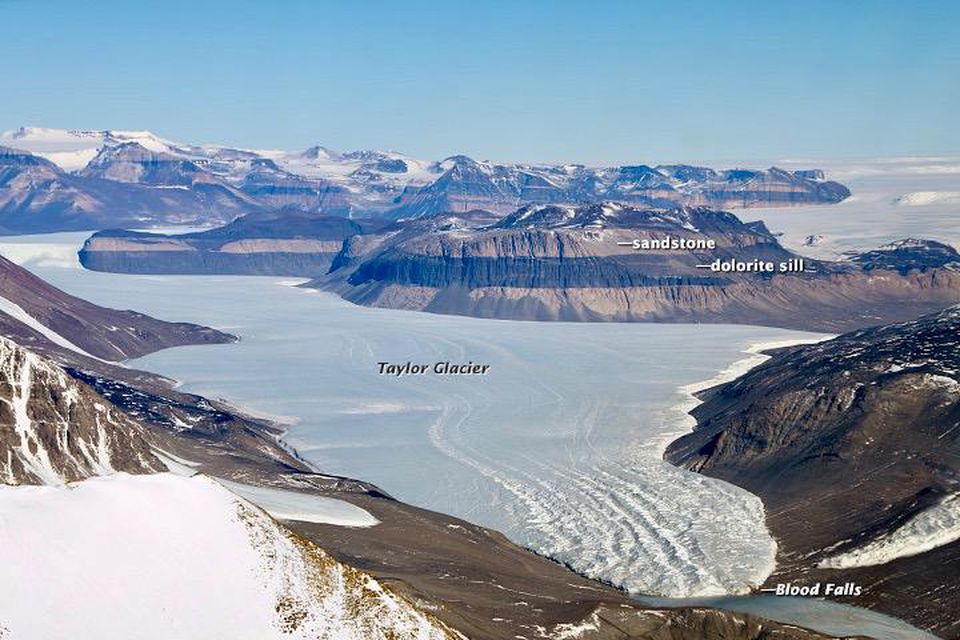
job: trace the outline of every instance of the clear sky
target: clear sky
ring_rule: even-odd
[[[319,143],[341,150],[361,148],[394,149],[433,159],[460,152],[482,159],[529,161],[644,162],[769,158],[816,158],[960,153],[960,1],[880,2],[789,0],[686,2],[603,1],[335,1],[185,2],[0,0],[0,54],[4,60],[0,94],[0,130],[21,126],[148,129],[175,140],[296,149]]]

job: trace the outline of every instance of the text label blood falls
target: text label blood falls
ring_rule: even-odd
[[[464,363],[454,363],[447,361],[432,363],[416,363],[408,361],[403,363],[378,362],[378,374],[400,377],[406,375],[425,375],[429,374],[440,375],[486,375],[492,365],[475,363],[471,361]]]
[[[778,596],[809,597],[833,596],[837,597],[846,596],[861,596],[864,588],[854,582],[846,582],[842,584],[817,582],[809,585],[800,585],[789,583],[778,583],[775,588],[769,588],[761,589],[762,592],[772,593]]]

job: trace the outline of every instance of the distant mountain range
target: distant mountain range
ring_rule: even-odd
[[[460,213],[477,209],[504,214],[527,204],[581,205],[605,200],[659,208],[682,205],[732,208],[838,202],[850,195],[846,186],[827,180],[820,170],[789,171],[773,167],[766,170],[720,169],[683,165],[589,167],[577,164],[557,165],[498,164],[455,155],[440,161],[418,160],[397,152],[367,151],[340,153],[317,145],[300,152],[237,149],[229,147],[175,143],[147,132],[115,131],[68,131],[55,129],[23,128],[0,134],[0,233],[128,227],[174,224],[216,225],[225,223],[240,215],[289,208],[344,217],[416,218],[446,212]]]

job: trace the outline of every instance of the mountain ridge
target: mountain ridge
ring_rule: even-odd
[[[144,226],[163,224],[224,224],[237,215],[289,207],[306,211],[350,217],[412,218],[480,209],[503,214],[524,205],[542,203],[580,205],[606,200],[655,207],[683,205],[721,207],[781,206],[838,202],[850,195],[846,186],[825,179],[821,170],[739,169],[718,170],[690,165],[644,165],[600,166],[481,162],[460,154],[437,161],[420,160],[397,152],[365,151],[342,153],[316,146],[303,151],[249,150],[219,146],[176,143],[147,132],[81,131],[24,128],[0,135],[0,233]],[[43,177],[35,167],[41,157],[48,159]]]
[[[235,341],[236,337],[211,328],[183,322],[166,322],[134,311],[110,309],[96,305],[60,290],[0,255],[0,326],[7,334],[27,343],[36,339],[38,333],[60,342],[66,342],[90,356],[114,362],[141,356],[166,347],[196,344],[215,344]]]

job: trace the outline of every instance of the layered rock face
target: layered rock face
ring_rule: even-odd
[[[779,568],[769,582],[853,581],[863,588],[863,594],[847,598],[853,604],[874,607],[949,638],[960,635],[960,585],[955,578],[960,570],[960,510],[954,507],[960,486],[960,360],[956,347],[960,324],[960,309],[955,307],[914,321],[856,332],[820,344],[789,349],[735,381],[705,393],[704,403],[694,410],[698,429],[669,446],[667,459],[698,472],[728,480],[761,496],[768,510],[768,523],[779,542]]]
[[[318,216],[290,209],[277,213],[247,215],[223,227],[208,231],[171,236],[127,231],[105,231],[96,233],[85,242],[78,256],[83,266],[92,270],[129,273],[188,274],[235,274],[316,277],[326,273],[347,238],[383,227],[384,221],[354,220],[331,216]]]
[[[353,210],[350,189],[321,178],[303,176],[280,168],[274,160],[259,158],[250,161],[250,168],[238,188],[245,194],[266,207],[273,209],[293,208],[303,211],[322,212],[326,215],[350,216]]]
[[[87,386],[71,378],[55,364],[38,355],[20,347],[10,340],[0,337],[0,482],[10,485],[35,484],[58,484],[119,471],[140,474],[165,470],[163,463],[155,457],[143,437],[143,428]]]
[[[30,344],[38,340],[40,334],[56,342],[67,343],[95,357],[115,361],[138,357],[163,348],[183,345],[224,343],[234,341],[235,337],[210,328],[187,323],[165,322],[134,311],[124,311],[105,308],[67,294],[6,259],[0,256],[0,332],[25,344]]]
[[[892,254],[882,261],[826,262],[806,259],[798,272],[714,271],[703,266],[719,261],[784,263],[801,258],[782,247],[761,223],[744,223],[731,214],[702,208],[668,209],[641,209],[614,203],[578,207],[524,207],[493,225],[436,224],[433,218],[406,224],[376,235],[349,239],[328,274],[311,285],[332,290],[352,301],[365,305],[509,319],[604,321],[731,322],[835,332],[914,317],[960,301],[960,272],[938,252],[917,251],[907,260]],[[667,239],[690,241],[710,239],[714,249],[635,249],[632,243]]]
[[[584,206],[529,205],[502,217],[480,210],[399,221],[346,220],[293,211],[245,216],[222,228],[206,232],[173,236],[124,232],[98,232],[86,242],[80,254],[83,265],[96,270],[135,273],[234,273],[314,277],[309,286],[333,291],[358,304],[450,314],[509,319],[587,321],[728,322],[836,332],[915,317],[960,301],[960,261],[952,247],[923,241],[903,242],[836,263],[806,259],[783,248],[761,222],[744,223],[731,213],[704,208],[650,209],[610,202]],[[774,271],[711,269],[712,263],[773,264]],[[784,263],[798,269],[779,272]],[[677,248],[663,242],[690,243]]]

